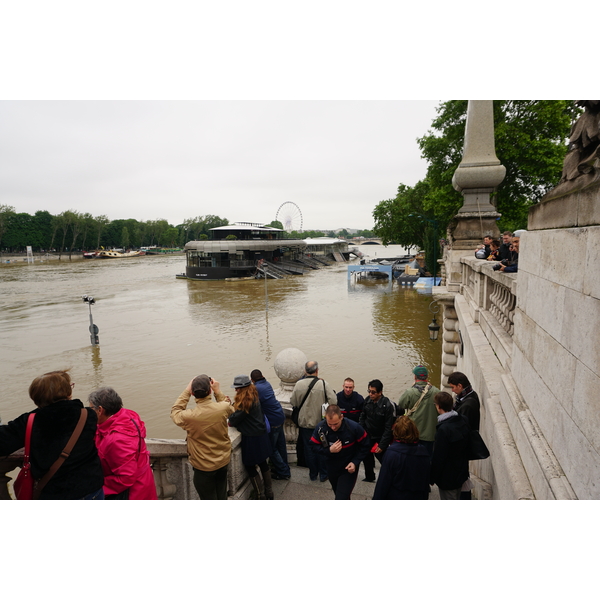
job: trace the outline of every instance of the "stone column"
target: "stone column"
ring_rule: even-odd
[[[493,101],[469,101],[467,113],[463,158],[453,177],[452,183],[455,189],[463,195],[463,205],[449,227],[451,249],[446,258],[446,283],[448,290],[456,292],[460,291],[461,275],[460,257],[471,255],[484,236],[489,235],[498,238],[500,233],[497,224],[497,219],[501,216],[490,202],[490,195],[505,177],[506,170],[495,155],[493,112]]]

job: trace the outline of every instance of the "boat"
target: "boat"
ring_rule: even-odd
[[[141,256],[145,255],[145,251],[140,251],[120,252],[112,250],[103,250],[98,252],[96,258],[102,259],[117,258],[125,258]]]
[[[97,258],[98,252],[83,252],[83,258],[86,259],[92,259]]]
[[[210,229],[210,239],[205,241],[190,241],[185,244],[186,262],[185,278],[196,280],[224,280],[266,277],[279,279],[291,275],[300,275],[307,270],[306,265],[300,262],[307,248],[307,241],[299,239],[284,239],[284,230],[255,223],[241,222]]]

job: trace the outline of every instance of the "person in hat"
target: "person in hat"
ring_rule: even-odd
[[[171,418],[175,424],[184,429],[187,434],[187,446],[189,461],[193,468],[193,480],[194,486],[201,500],[227,500],[227,471],[231,454],[231,441],[229,437],[227,418],[233,411],[230,398],[221,392],[219,382],[206,375],[199,375],[192,380],[181,394],[171,410]],[[197,405],[189,410],[187,406],[191,396],[195,398]],[[214,402],[211,392],[213,392],[216,402]]]
[[[419,365],[413,369],[414,381],[413,386],[404,392],[397,403],[398,409],[404,409],[404,413],[414,421],[419,431],[419,442],[426,447],[431,457],[435,438],[438,412],[434,403],[434,397],[440,390],[428,382],[428,370],[424,365]]]
[[[272,449],[267,426],[267,421],[262,411],[258,392],[256,387],[247,375],[239,375],[234,378],[232,387],[237,391],[234,400],[234,412],[229,418],[229,425],[238,429],[242,435],[241,445],[242,453],[242,462],[249,476],[258,499],[274,499],[271,475],[267,460],[272,453]],[[260,470],[260,475],[256,468],[257,464]]]

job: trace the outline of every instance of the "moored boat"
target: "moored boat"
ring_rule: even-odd
[[[105,259],[110,258],[124,258],[142,256],[146,255],[144,251],[140,251],[120,252],[109,250],[104,250],[97,253],[97,258]]]

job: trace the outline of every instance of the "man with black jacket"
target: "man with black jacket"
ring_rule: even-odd
[[[317,425],[309,442],[314,452],[325,457],[327,461],[327,470],[332,488],[335,494],[335,500],[350,500],[351,494],[356,482],[360,462],[369,454],[370,444],[369,437],[362,427],[350,419],[344,418],[339,407],[331,404],[326,411],[326,418]]]
[[[513,233],[509,231],[505,231],[502,235],[502,243],[499,250],[498,256],[498,260],[503,261],[501,260],[513,261],[513,253],[510,247],[512,243]]]
[[[455,371],[448,378],[448,384],[455,395],[454,409],[458,414],[463,416],[467,419],[470,428],[479,431],[480,421],[480,401],[469,380],[465,374]],[[470,480],[465,481],[462,487],[460,497],[461,500],[470,500],[471,496],[472,482]]]
[[[395,418],[395,408],[389,399],[382,394],[384,384],[379,380],[375,379],[368,384],[369,397],[365,402],[359,423],[369,435],[372,444],[378,444],[364,459],[365,475],[364,481],[375,482],[374,455],[381,464],[385,451],[392,440],[392,428]]]
[[[348,377],[343,381],[343,390],[337,393],[337,397],[338,405],[344,417],[348,418],[358,423],[360,419],[360,415],[364,404],[364,398],[354,390],[355,385],[354,380]]]
[[[466,418],[456,412],[453,408],[454,401],[451,395],[445,392],[440,392],[434,395],[434,401],[438,414],[438,420],[431,464],[430,483],[438,486],[441,500],[459,500],[462,485],[469,477],[469,459],[470,429]]]

